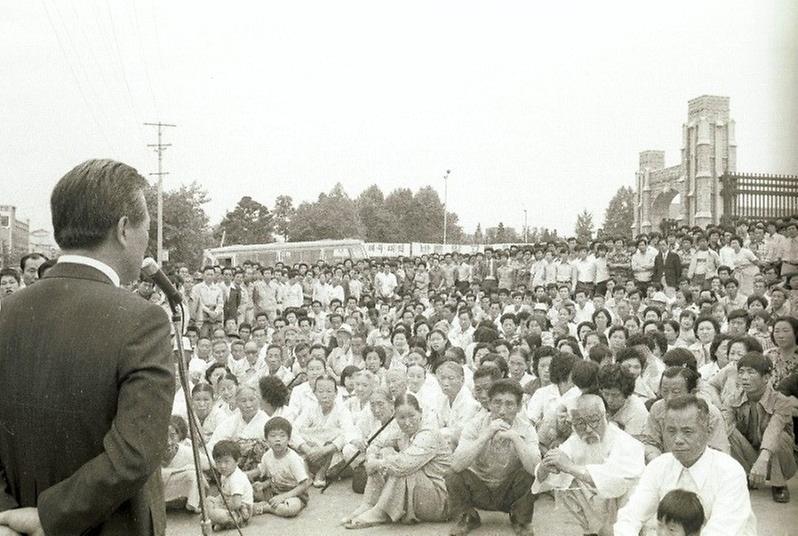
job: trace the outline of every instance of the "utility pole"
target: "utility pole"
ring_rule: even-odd
[[[158,122],[156,123],[144,123],[145,126],[153,126],[157,127],[157,136],[158,140],[157,144],[148,144],[147,147],[153,147],[158,156],[158,169],[157,173],[151,173],[148,175],[156,175],[157,177],[157,262],[160,267],[163,262],[163,190],[162,179],[163,175],[167,175],[170,173],[162,171],[162,153],[172,144],[162,144],[162,129],[165,127],[176,127],[176,125]]]
[[[444,181],[444,211],[443,234],[443,245],[446,245],[447,241],[447,224],[448,208],[447,204],[448,192],[448,180],[447,180],[451,170],[447,169],[443,177]]]
[[[528,209],[524,208],[524,243],[528,243],[528,235],[527,216],[527,210]]]

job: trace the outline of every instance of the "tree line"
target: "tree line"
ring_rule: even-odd
[[[269,243],[278,239],[286,241],[356,238],[369,242],[416,242],[439,243],[443,241],[444,206],[435,189],[430,186],[423,187],[414,192],[408,188],[397,188],[386,195],[377,185],[371,185],[354,198],[350,197],[339,182],[328,192],[320,193],[315,201],[302,202],[297,207],[289,195],[276,196],[271,208],[250,196],[243,196],[218,225],[212,226],[204,207],[210,200],[207,191],[195,182],[163,193],[164,246],[172,263],[180,262],[195,266],[201,261],[203,249],[220,245]],[[519,233],[501,222],[484,230],[479,223],[472,235],[463,231],[456,213],[447,211],[447,243],[481,244],[523,242],[550,242],[560,239],[556,230],[539,227],[531,227]],[[611,201],[606,211],[603,228],[598,231],[598,236],[604,235],[630,237],[633,221],[634,191],[628,187],[621,187]],[[157,250],[156,216],[157,192],[153,185],[145,194],[152,218],[149,251]],[[592,215],[584,210],[577,218],[575,234],[579,240],[591,240],[594,233]]]

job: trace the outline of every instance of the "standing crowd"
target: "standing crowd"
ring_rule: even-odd
[[[201,458],[203,472],[219,474],[221,485],[206,501],[215,529],[243,526],[256,515],[299,516],[310,500],[325,500],[310,488],[323,488],[333,479],[350,478],[353,492],[362,495],[361,504],[340,521],[353,530],[385,523],[451,522],[450,535],[464,535],[480,525],[479,510],[507,512],[515,534],[530,534],[536,497],[550,493],[587,534],[756,535],[756,523],[748,490],[768,485],[777,504],[791,500],[787,483],[796,472],[795,418],[798,413],[798,217],[762,222],[739,221],[734,227],[684,228],[634,238],[525,245],[471,255],[451,254],[392,259],[262,265],[250,260],[239,266],[172,267],[172,278],[183,297],[186,327],[183,347],[189,375],[191,405],[208,450]],[[198,511],[199,497],[187,424],[186,396],[178,385],[162,469],[167,505]],[[0,269],[0,299],[44,275],[53,262],[36,253],[23,258],[20,269]],[[168,309],[161,292],[144,278],[130,290]]]

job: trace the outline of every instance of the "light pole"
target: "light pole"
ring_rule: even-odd
[[[527,215],[527,209],[524,208],[524,243],[528,243],[528,234]]]
[[[446,245],[447,241],[447,223],[448,209],[447,205],[448,191],[448,177],[451,170],[447,169],[443,177],[444,181],[444,211],[443,234],[443,245]]]

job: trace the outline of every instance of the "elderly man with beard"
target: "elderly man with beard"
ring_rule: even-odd
[[[556,500],[575,516],[585,534],[611,534],[618,507],[631,491],[644,470],[644,449],[641,443],[612,423],[608,423],[604,403],[600,397],[589,393],[579,397],[574,408],[570,410],[570,418],[574,433],[557,448],[549,450],[536,468],[532,494],[555,489]]]

